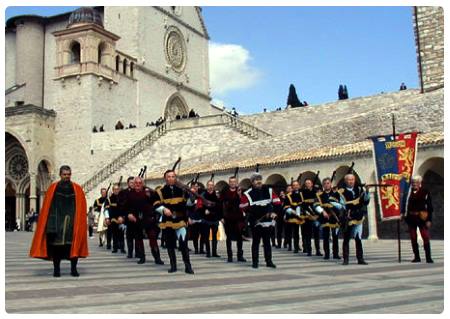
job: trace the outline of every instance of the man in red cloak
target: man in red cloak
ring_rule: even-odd
[[[85,195],[80,185],[71,182],[71,168],[65,165],[60,167],[60,181],[51,184],[46,193],[41,210],[29,255],[31,257],[49,260],[53,260],[54,270],[53,277],[60,277],[60,263],[62,259],[67,259],[71,261],[71,275],[75,277],[79,276],[76,266],[79,258],[83,258],[88,256],[87,234],[87,208]]]

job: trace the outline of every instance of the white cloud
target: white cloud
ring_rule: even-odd
[[[249,65],[251,58],[249,51],[240,45],[232,44],[225,44],[210,42],[209,46],[210,78],[211,89],[214,96],[215,94],[222,95],[233,90],[245,89],[253,86],[262,78],[262,72],[256,68]]]

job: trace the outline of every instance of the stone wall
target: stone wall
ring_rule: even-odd
[[[16,77],[15,73],[16,65],[16,44],[15,33],[7,30],[5,33],[5,89],[8,89],[16,84]]]
[[[444,19],[442,7],[421,6],[413,8],[413,18],[418,64],[419,78],[423,92],[431,91],[444,86]]]
[[[16,59],[15,76],[16,84],[21,84],[26,83],[24,95],[24,100],[25,104],[32,104],[38,106],[43,106],[43,71],[44,41],[44,28],[41,23],[32,19],[25,19],[17,21],[16,34]]]

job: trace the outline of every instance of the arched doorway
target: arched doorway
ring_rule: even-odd
[[[276,193],[278,194],[281,190],[285,190],[287,185],[287,183],[285,179],[282,175],[278,174],[271,174],[266,180],[265,184],[273,188]]]
[[[14,228],[16,217],[16,187],[12,181],[6,181],[5,196],[5,213],[6,211],[5,220],[5,230],[8,231],[12,231]]]
[[[8,218],[13,219],[9,221],[13,228],[17,219],[20,219],[21,225],[21,229],[23,229],[25,217],[25,213],[30,206],[29,191],[29,182],[30,178],[29,171],[29,163],[27,154],[19,139],[6,131],[5,138],[5,176],[10,185],[9,190],[5,197],[5,203],[8,202],[9,204]],[[8,188],[8,182],[6,186]]]
[[[176,118],[178,114],[180,117],[188,115],[189,109],[183,97],[177,93],[170,97],[166,105],[166,107],[164,113],[164,118],[168,121],[177,119]]]
[[[428,158],[419,168],[418,173],[423,177],[422,186],[430,192],[434,211],[433,214],[433,220],[431,230],[431,238],[436,239],[444,239],[444,158],[439,157]]]

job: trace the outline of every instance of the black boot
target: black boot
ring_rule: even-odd
[[[205,242],[206,257],[209,258],[211,257],[211,252],[210,241],[207,239]]]
[[[167,271],[170,273],[176,272],[177,270],[176,257],[175,253],[175,249],[173,248],[168,248],[167,250],[170,262],[170,269]]]
[[[182,255],[183,261],[185,265],[185,273],[190,274],[194,274],[194,272],[191,266],[190,261],[189,255],[189,251],[187,247],[184,247],[182,250]]]
[[[324,259],[328,260],[330,257],[329,237],[327,236],[325,236],[325,238],[323,240]]]
[[[230,239],[229,241],[228,237],[226,241],[227,257],[227,262],[233,262],[232,251],[232,243]]]
[[[426,262],[429,263],[434,263],[434,262],[431,257],[431,249],[429,241],[428,243],[424,243],[424,247],[426,258]]]
[[[164,263],[161,259],[160,257],[160,253],[159,249],[151,249],[152,254],[154,258],[155,264],[162,265],[164,265]]]
[[[306,246],[307,256],[312,256],[312,252],[311,239],[307,239],[306,242]]]
[[[142,254],[141,253],[140,258],[137,263],[138,264],[144,264],[146,260],[145,255],[146,254]]]
[[[266,262],[266,266],[272,268],[276,268],[276,266],[277,265],[273,264],[272,260],[270,260]]]
[[[240,262],[247,262],[247,261],[243,256],[243,252],[241,249],[239,252],[238,250],[237,256],[237,260]]]
[[[60,264],[61,260],[59,259],[53,259],[54,270],[53,275],[54,277],[58,277],[62,276],[60,274]]]
[[[76,268],[77,266],[78,258],[73,258],[75,259],[71,259],[71,276],[78,277],[79,277],[79,273],[77,272],[77,268]]]
[[[338,236],[333,233],[333,230],[332,233],[332,243],[333,255],[333,259],[341,259],[341,257],[339,255],[339,247]]]
[[[128,253],[127,258],[133,258],[133,254],[134,246],[133,246],[134,244],[132,239],[130,240],[127,238]]]
[[[238,262],[247,262],[247,261],[243,256],[243,244],[242,240],[237,240],[237,258]]]
[[[323,256],[320,250],[320,239],[319,237],[315,237],[314,240],[316,252],[316,256]]]
[[[349,245],[348,241],[346,244],[344,241],[343,246],[343,263],[341,264],[345,265],[348,265],[349,263]]]
[[[412,243],[412,248],[414,255],[414,259],[410,262],[414,263],[421,262],[421,260],[420,256],[418,243],[416,242],[417,243]]]
[[[369,263],[365,262],[365,261],[363,257],[363,251],[361,239],[356,238],[355,240],[356,252],[356,253],[358,264],[362,265],[366,265]]]
[[[199,254],[198,243],[198,239],[199,238],[193,240],[194,249],[194,253],[196,254]]]
[[[298,239],[294,239],[294,249],[293,253],[298,253],[299,251],[299,243]]]
[[[252,245],[252,267],[256,269],[257,267],[258,269],[259,257],[259,249],[255,248]]]
[[[217,254],[217,247],[218,243],[217,240],[213,240],[212,243],[212,257],[221,257],[221,256]]]

